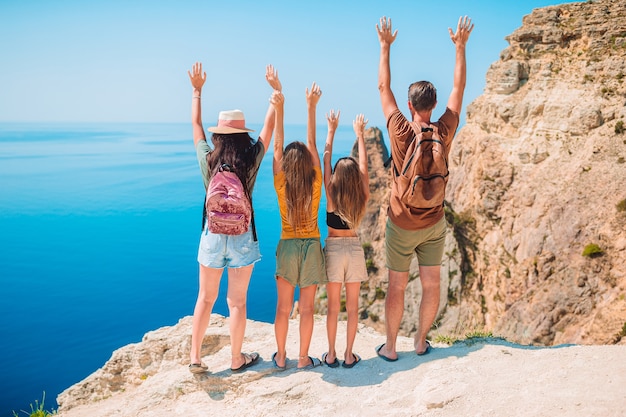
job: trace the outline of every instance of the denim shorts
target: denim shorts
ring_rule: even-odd
[[[235,268],[244,267],[253,264],[261,259],[259,246],[259,242],[253,239],[253,235],[251,230],[241,235],[232,235],[216,234],[212,233],[205,228],[201,236],[198,252],[198,262],[206,267],[215,268]]]
[[[415,230],[405,230],[395,225],[391,220],[387,220],[385,237],[386,257],[386,267],[394,271],[401,272],[409,271],[413,253],[417,256],[418,262],[420,266],[434,266],[441,265],[445,244],[447,225],[445,217],[443,217],[436,224],[425,229]]]
[[[328,281],[341,283],[362,282],[368,279],[363,248],[358,237],[330,237],[326,239],[324,250]]]

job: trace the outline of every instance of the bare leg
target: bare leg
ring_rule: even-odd
[[[391,359],[397,359],[396,345],[396,341],[400,326],[404,310],[404,296],[406,287],[408,283],[409,271],[401,272],[389,270],[389,280],[388,289],[385,302],[385,316],[386,342],[380,351],[381,354]]]
[[[277,346],[277,354],[275,358],[278,366],[285,366],[286,362],[286,345],[289,323],[289,318],[293,305],[294,293],[295,289],[291,284],[281,277],[276,277],[277,291],[277,307],[274,327]]]
[[[230,316],[229,321],[229,325],[231,344],[231,368],[234,369],[238,368],[246,362],[241,352],[245,333],[247,314],[246,306],[247,298],[247,292],[253,268],[253,264],[240,268],[228,268],[228,285],[227,300]]]
[[[300,298],[299,302],[300,316],[300,350],[298,364],[298,368],[304,367],[311,364],[308,355],[313,332],[314,308],[314,304],[317,285],[311,285],[300,289]]]
[[[338,315],[340,307],[340,297],[342,285],[340,282],[329,282],[326,286],[327,294],[328,298],[327,319],[328,354],[326,357],[326,363],[332,363],[335,361],[336,355],[335,345],[336,341],[337,327]]]
[[[422,293],[419,314],[419,326],[414,338],[414,345],[416,353],[422,353],[427,349],[426,339],[427,335],[435,321],[439,306],[440,296],[440,265],[435,266],[419,266]]]
[[[352,351],[357,330],[358,324],[358,306],[360,291],[360,282],[345,283],[346,291],[346,308],[348,316],[347,320],[346,349],[344,357],[344,361],[348,364],[353,363],[356,359],[354,356]]]
[[[203,338],[210,321],[211,312],[218,295],[220,281],[223,269],[210,268],[200,265],[199,274],[199,290],[193,316],[191,349],[190,350],[190,362],[193,364],[201,363],[201,350]]]

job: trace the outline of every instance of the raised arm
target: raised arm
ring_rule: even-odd
[[[275,127],[275,111],[274,106],[270,103],[265,117],[264,124],[261,130],[259,138],[264,145],[266,152],[269,148],[273,132]],[[276,91],[281,91],[282,87],[278,77],[278,73],[271,64],[266,67],[266,72],[265,77],[270,86]]]
[[[316,144],[316,108],[322,93],[320,88],[314,81],[312,85],[310,92],[308,88],[305,90],[307,105],[307,111],[308,115],[307,122],[307,146],[312,157],[314,166],[320,167],[321,166]]]
[[[276,174],[282,170],[282,162],[284,142],[284,97],[281,91],[274,90],[274,91],[270,99],[271,106],[275,109],[275,134],[273,160],[273,173]]]
[[[357,138],[358,157],[359,161],[359,167],[362,179],[363,190],[367,200],[369,197],[369,185],[368,162],[367,152],[365,144],[364,135],[365,127],[369,120],[364,119],[364,114],[359,114],[353,122],[353,128]]]
[[[380,20],[380,28],[377,23],[376,27],[380,44],[380,55],[378,81],[378,87],[380,95],[383,112],[385,119],[398,107],[390,86],[391,82],[390,63],[390,48],[397,35],[397,30],[392,33],[392,24],[390,18],[382,17]]]
[[[194,141],[194,145],[201,140],[206,140],[201,117],[201,100],[202,88],[206,80],[206,72],[202,72],[202,65],[200,62],[196,62],[193,66],[191,71],[188,71],[188,75],[190,79],[193,90],[192,95],[192,106],[191,115]]]
[[[456,32],[453,32],[451,28],[448,28],[450,37],[455,46],[456,52],[456,58],[455,63],[453,88],[446,107],[459,114],[461,110],[464,91],[466,84],[466,44],[472,31],[475,26],[471,23],[471,19],[466,16],[460,17],[457,26]]]
[[[328,192],[328,187],[332,174],[332,150],[334,138],[335,133],[339,122],[340,112],[335,113],[333,109],[326,116],[328,124],[328,131],[324,151],[323,157],[324,171],[324,183],[327,194]]]

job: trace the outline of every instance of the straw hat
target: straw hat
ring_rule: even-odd
[[[254,131],[245,127],[245,120],[243,112],[240,110],[230,110],[226,111],[222,111],[219,113],[217,126],[212,126],[207,129],[209,132],[221,134],[225,134],[249,132],[253,132]]]

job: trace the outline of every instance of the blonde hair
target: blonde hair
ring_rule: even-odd
[[[305,228],[307,222],[310,222],[313,192],[313,186],[315,174],[312,157],[306,145],[301,142],[297,141],[289,144],[284,151],[282,161],[282,168],[285,174],[286,190],[287,218],[288,222],[296,233],[300,230]]]
[[[365,213],[366,205],[366,196],[363,187],[361,173],[357,161],[351,157],[345,157],[339,159],[336,163],[329,184],[328,191],[329,197],[333,204],[335,213],[341,217],[350,229],[356,229],[360,223]]]

